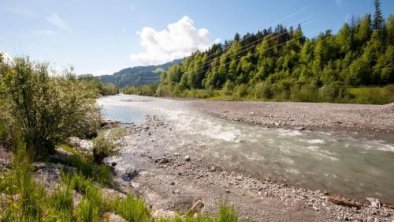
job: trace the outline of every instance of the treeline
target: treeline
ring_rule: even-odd
[[[379,1],[375,1],[376,10],[373,19],[370,13],[359,19],[344,24],[336,35],[329,30],[312,39],[305,37],[300,25],[296,28],[291,27],[288,29],[279,24],[275,29],[269,28],[254,34],[248,33],[243,36],[236,34],[233,40],[224,42],[224,44],[216,44],[206,51],[202,52],[198,51],[178,65],[174,65],[162,74],[160,83],[156,92],[156,96],[177,96],[216,97],[238,99],[246,98],[251,99],[262,99],[282,101],[288,100],[297,101],[311,101],[381,103],[394,101],[394,86],[387,86],[394,83],[394,17],[390,16],[386,21],[382,16]],[[387,88],[378,88],[383,86]]]
[[[109,83],[104,83],[100,81],[98,77],[96,77],[91,74],[83,74],[85,75],[81,75],[77,76],[77,79],[86,83],[91,89],[95,91],[98,96],[100,95],[103,96],[110,95],[114,95],[119,94],[119,89],[115,84]]]
[[[158,84],[148,84],[150,85],[135,86],[137,87],[130,86],[123,89],[122,92],[125,94],[144,95],[147,96],[154,96],[156,95],[157,87],[158,89]]]

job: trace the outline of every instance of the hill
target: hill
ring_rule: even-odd
[[[280,101],[335,102],[378,103],[388,103],[394,101],[394,85],[389,85],[394,83],[394,16],[390,16],[386,21],[381,15],[378,6],[373,17],[368,14],[359,19],[343,25],[339,32],[335,34],[328,30],[313,38],[307,38],[303,33],[301,26],[286,28],[280,25],[253,34],[249,33],[243,36],[236,34],[233,40],[227,41],[223,44],[216,44],[206,51],[198,51],[178,64],[171,67],[164,73],[156,93],[159,96],[216,97],[227,99],[258,99]]]
[[[106,83],[110,83],[115,84],[119,88],[123,88],[129,86],[137,86],[149,84],[155,84],[159,83],[161,73],[169,68],[170,66],[178,64],[182,61],[180,60],[175,60],[171,62],[160,65],[140,66],[123,69],[111,75],[103,75],[98,77],[101,82]]]

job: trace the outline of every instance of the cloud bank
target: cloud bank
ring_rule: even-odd
[[[185,16],[176,22],[168,25],[166,29],[158,31],[149,27],[145,27],[137,33],[140,39],[141,46],[144,47],[144,51],[137,53],[131,53],[130,58],[134,65],[151,65],[164,63],[179,58],[185,57],[198,50],[207,50],[213,43],[210,39],[210,35],[208,30],[204,28],[195,28],[193,20],[186,16]]]

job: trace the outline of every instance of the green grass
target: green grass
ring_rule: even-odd
[[[111,203],[111,207],[115,213],[121,216],[128,221],[135,222],[147,222],[152,221],[151,213],[149,208],[146,205],[143,200],[134,197],[130,195],[129,195],[124,199],[116,199]]]
[[[91,158],[82,156],[82,155],[77,154],[79,155],[74,155],[63,163],[69,166],[74,167],[77,169],[77,174],[83,175],[85,177],[102,184],[106,185],[110,185],[112,181],[112,178],[113,174],[111,169],[107,166],[103,164],[97,164],[93,162]]]
[[[6,194],[8,201],[0,203],[0,208],[4,209],[0,213],[0,221],[35,221],[43,216],[42,205],[44,203],[45,195],[44,188],[36,184],[31,175],[32,172],[28,155],[20,148],[15,155],[12,163],[11,170],[0,175],[0,193]]]
[[[355,103],[368,104],[385,104],[394,102],[394,85],[388,85],[390,86],[382,87],[369,87],[353,88],[349,88],[348,90],[351,98],[350,98],[349,102]]]
[[[53,194],[49,197],[48,202],[51,206],[51,211],[49,215],[50,219],[50,220],[57,221],[71,222],[73,218],[72,219],[73,211],[73,195],[72,190],[68,187],[63,185],[58,187]]]
[[[46,221],[56,221],[68,222],[75,221],[80,222],[103,221],[105,213],[111,212],[116,214],[131,222],[152,222],[156,221],[165,222],[234,222],[239,220],[236,212],[233,208],[222,205],[217,215],[199,215],[195,216],[191,215],[166,219],[166,218],[155,220],[152,216],[151,211],[144,201],[131,195],[124,198],[117,197],[113,199],[105,199],[100,188],[105,184],[96,183],[103,177],[107,178],[106,173],[101,173],[95,169],[101,167],[96,165],[90,160],[78,155],[74,155],[70,161],[70,165],[77,167],[77,171],[61,172],[61,182],[57,188],[50,194],[46,193],[44,188],[36,183],[33,178],[33,173],[29,156],[23,149],[19,151],[14,155],[11,169],[6,172],[0,172],[0,193],[7,194],[7,201],[0,201],[0,221],[8,222],[19,221],[23,222]],[[74,205],[73,192],[78,192],[81,196],[80,204]],[[94,172],[87,172],[92,169]]]

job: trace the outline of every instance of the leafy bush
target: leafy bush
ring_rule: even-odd
[[[72,135],[79,136],[83,136],[97,129],[101,120],[101,116],[98,106],[96,105],[94,92],[90,91],[86,85],[76,79],[69,73],[64,77],[53,77],[49,76],[49,69],[47,64],[35,63],[31,62],[26,58],[17,58],[13,64],[1,64],[1,68],[4,87],[1,87],[0,96],[10,106],[8,111],[16,123],[12,126],[21,130],[28,149],[36,158],[45,156],[54,151],[54,146]]]

